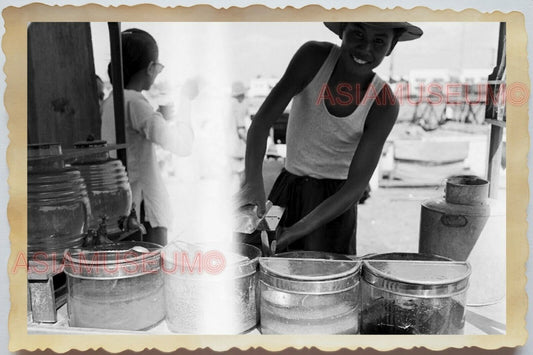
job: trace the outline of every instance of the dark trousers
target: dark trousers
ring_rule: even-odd
[[[278,205],[287,208],[280,222],[280,226],[289,227],[300,220],[325,200],[337,192],[345,182],[345,180],[321,179],[294,175],[283,169],[276,181],[269,196],[269,200]],[[356,255],[356,247],[357,203],[353,204],[346,212],[307,235],[288,246],[288,250],[303,250],[320,251]]]
[[[166,245],[168,241],[167,234],[167,227],[157,227],[153,228],[149,222],[145,220],[144,200],[143,202],[142,200],[140,210],[140,220],[146,229],[147,233],[142,240],[146,242],[156,243],[162,246]]]

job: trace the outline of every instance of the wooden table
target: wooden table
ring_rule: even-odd
[[[491,306],[467,307],[466,316],[466,322],[464,330],[464,335],[484,335],[505,334],[506,328],[506,304],[505,299]],[[163,321],[151,329],[144,331],[127,331],[85,328],[69,327],[67,309],[66,305],[59,308],[57,316],[58,322],[54,324],[39,324],[33,323],[28,318],[27,334],[125,334],[164,335],[174,334],[168,328],[166,321]],[[259,329],[256,328],[245,334],[260,335]]]

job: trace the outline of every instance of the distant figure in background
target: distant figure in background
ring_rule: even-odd
[[[228,131],[229,137],[229,149],[231,157],[231,165],[232,173],[238,176],[239,180],[239,184],[242,180],[244,175],[244,162],[246,147],[246,137],[247,133],[246,126],[246,118],[248,114],[248,103],[246,99],[246,94],[247,90],[243,83],[239,81],[237,81],[232,84],[232,90],[231,94],[232,98],[231,105]]]
[[[198,87],[191,82],[183,87],[175,116],[176,125],[170,125],[160,112],[156,112],[142,93],[143,90],[149,90],[157,76],[165,68],[158,60],[158,47],[154,38],[146,32],[138,29],[129,29],[122,32],[122,49],[126,138],[128,144],[127,157],[127,167],[134,202],[140,212],[140,217],[147,230],[147,235],[143,240],[163,245],[167,245],[167,229],[171,226],[172,220],[171,204],[159,169],[155,151],[155,144],[180,156],[190,156],[194,137],[190,122],[190,101],[198,95]],[[103,104],[102,131],[102,139],[112,143],[116,142],[113,97],[111,93]],[[111,63],[107,69],[111,80]]]

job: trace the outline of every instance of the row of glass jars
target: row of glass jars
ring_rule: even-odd
[[[65,249],[82,245],[85,234],[90,227],[96,229],[102,217],[107,216],[110,233],[119,232],[119,218],[129,214],[131,203],[131,192],[125,169],[120,161],[110,159],[107,152],[85,156],[74,161],[72,165],[66,165],[61,158],[62,152],[60,144],[38,144],[28,146],[27,210],[28,214],[28,250],[30,254],[35,252],[56,253],[62,254]],[[81,144],[79,148],[92,148],[94,144]],[[99,146],[104,146],[106,142],[97,142]]]

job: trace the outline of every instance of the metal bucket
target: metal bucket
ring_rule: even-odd
[[[64,261],[64,270],[67,275],[68,291],[68,303],[69,325],[75,327],[128,330],[144,330],[152,327],[164,319],[165,315],[163,284],[163,278],[161,274],[160,254],[161,246],[152,243],[140,242],[120,242],[120,243],[104,245],[88,249],[70,249],[65,252]]]
[[[360,324],[360,290],[359,281],[361,262],[351,260],[341,255],[312,252],[291,252],[280,254],[281,258],[265,258],[260,260],[260,315],[261,323],[260,328],[262,334],[358,334]]]
[[[188,334],[240,334],[254,328],[258,322],[256,289],[257,279],[257,266],[261,251],[257,248],[244,244],[193,244],[181,242],[174,242],[165,247],[162,255],[166,301],[167,326],[173,333]]]
[[[471,284],[467,301],[467,305],[485,305],[499,302],[505,295],[506,284],[505,280],[506,240],[505,201],[500,201],[488,198],[488,182],[475,176],[457,176],[449,179],[446,184],[445,198],[422,202],[421,213],[419,247],[419,252],[424,253],[442,255],[458,261],[469,261],[472,267]]]
[[[429,255],[405,253],[390,253],[373,256],[363,262],[362,281],[362,321],[361,334],[462,334],[464,329],[466,292],[468,287],[468,279],[471,269],[468,263],[464,262],[458,263],[442,257]]]

